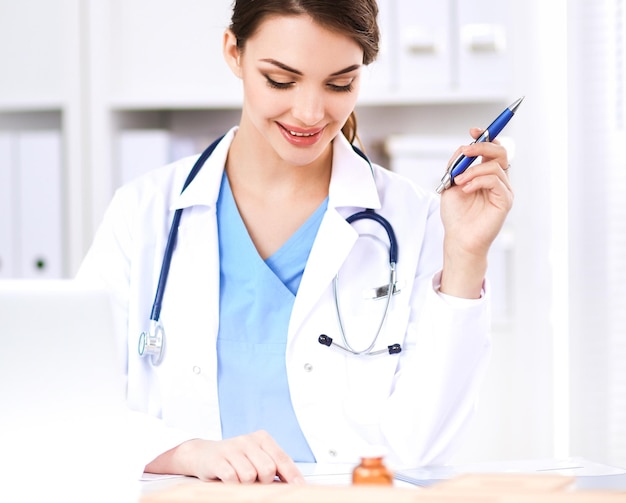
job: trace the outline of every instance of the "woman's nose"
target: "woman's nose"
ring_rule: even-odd
[[[294,102],[292,108],[292,113],[295,118],[300,121],[303,126],[315,126],[324,118],[324,100],[322,94],[318,91],[305,88],[299,88],[295,94]]]

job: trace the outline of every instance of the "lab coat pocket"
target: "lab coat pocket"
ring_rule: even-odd
[[[363,425],[371,425],[378,424],[381,416],[384,412],[386,401],[393,392],[399,362],[403,352],[392,354],[386,351],[376,355],[347,355],[347,364],[348,395],[345,401],[345,412],[355,423]],[[409,306],[401,306],[390,311],[374,349],[383,349],[394,344],[403,345],[410,310]],[[373,337],[378,324],[369,330],[374,330]]]

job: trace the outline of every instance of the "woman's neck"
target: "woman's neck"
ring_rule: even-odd
[[[239,185],[246,186],[250,189],[256,188],[260,191],[271,191],[275,190],[295,193],[303,191],[307,193],[323,193],[323,197],[327,196],[332,163],[332,144],[317,158],[312,163],[305,165],[295,165],[280,157],[272,145],[253,128],[242,125],[237,131],[230,148],[226,163],[226,170],[232,185]]]
[[[240,129],[236,134],[230,148],[226,164],[226,171],[234,198],[241,216],[260,255],[265,259],[275,252],[310,216],[319,206],[328,195],[332,160],[332,144],[326,152],[312,164],[303,166],[292,165],[279,158],[263,138],[257,144],[253,138],[249,139],[245,131]]]

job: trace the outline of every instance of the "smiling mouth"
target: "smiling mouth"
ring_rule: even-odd
[[[324,130],[322,129],[318,129],[314,131],[299,131],[293,130],[288,127],[284,125],[279,123],[280,127],[291,136],[297,138],[308,138],[312,137],[317,136]]]
[[[288,131],[292,136],[299,137],[310,137],[315,135],[319,133],[318,132],[308,133],[297,132],[289,130]]]

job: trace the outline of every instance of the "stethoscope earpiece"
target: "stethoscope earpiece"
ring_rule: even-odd
[[[330,347],[332,345],[333,341],[334,340],[330,337],[324,334],[321,334],[318,339],[318,342],[323,345]]]

